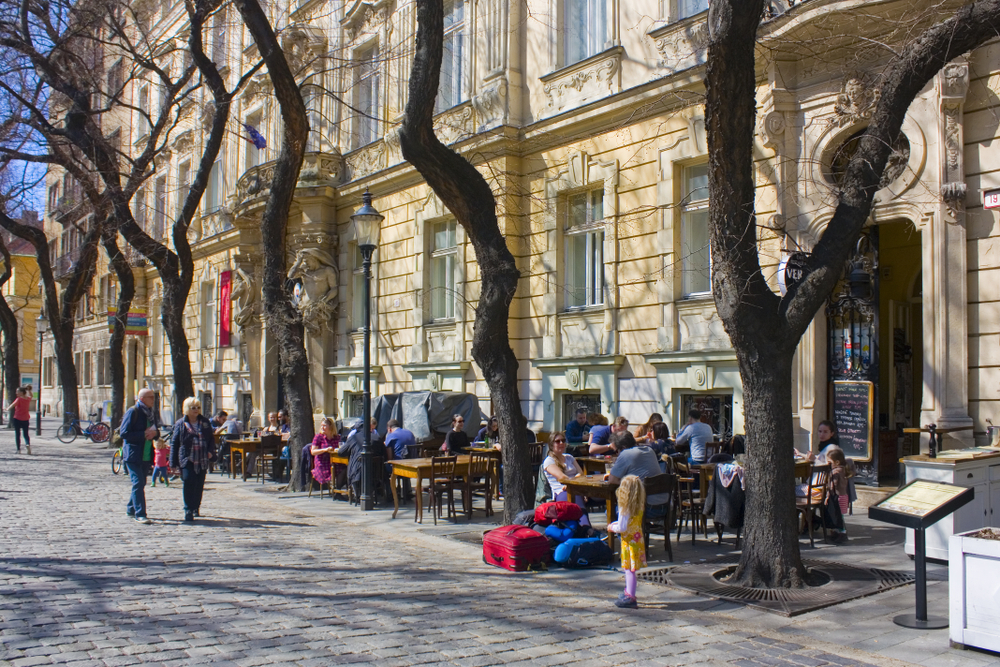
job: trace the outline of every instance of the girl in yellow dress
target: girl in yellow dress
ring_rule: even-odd
[[[616,493],[618,505],[618,520],[609,525],[608,531],[619,533],[621,540],[621,549],[622,567],[625,573],[625,589],[614,603],[621,608],[637,608],[636,592],[637,578],[636,571],[646,565],[646,558],[642,525],[646,499],[645,489],[642,481],[636,475],[628,475],[622,479]]]

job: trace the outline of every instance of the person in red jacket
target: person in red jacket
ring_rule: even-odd
[[[29,439],[30,416],[29,410],[30,402],[30,398],[26,389],[22,387],[16,390],[16,396],[10,405],[6,406],[5,411],[10,411],[12,407],[14,411],[12,419],[12,423],[14,427],[16,443],[17,453],[21,452],[21,434],[23,433],[27,450],[27,454],[31,456],[30,437]]]

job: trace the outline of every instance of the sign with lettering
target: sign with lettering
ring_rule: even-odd
[[[128,313],[126,320],[126,327],[125,331],[126,335],[139,336],[148,336],[148,324],[146,312],[144,308],[136,308]],[[113,306],[108,308],[108,321],[109,333],[113,333],[117,311],[117,307]]]
[[[831,416],[838,429],[839,444],[846,456],[857,461],[871,461],[873,454],[873,439],[874,423],[873,416],[874,386],[872,382],[860,381],[836,381],[832,383],[831,400]]]
[[[869,517],[877,520],[918,530],[930,526],[974,499],[974,488],[961,487],[949,484],[924,480],[914,480],[869,509]]]
[[[805,275],[805,268],[809,255],[803,252],[795,252],[782,259],[779,265],[778,277],[778,281],[780,293],[783,296],[796,284],[802,280]]]
[[[984,208],[989,209],[1000,208],[1000,190],[991,190],[983,193],[984,201]]]

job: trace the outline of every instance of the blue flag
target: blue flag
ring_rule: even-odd
[[[243,126],[248,133],[251,141],[257,149],[262,149],[266,148],[266,140],[254,127],[248,124],[244,123]]]

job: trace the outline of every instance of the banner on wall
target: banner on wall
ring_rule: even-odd
[[[142,308],[136,308],[128,313],[126,324],[126,335],[141,336],[148,336],[148,324],[146,311]],[[108,309],[108,319],[109,333],[113,333],[114,329],[115,318],[117,313],[116,307],[112,307]]]
[[[218,333],[219,339],[218,343],[220,347],[226,347],[230,345],[232,329],[232,317],[231,294],[232,283],[231,280],[232,272],[227,270],[220,273],[219,286],[219,331]]]

